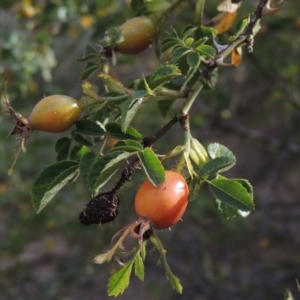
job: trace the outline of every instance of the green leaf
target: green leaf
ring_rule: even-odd
[[[98,78],[100,78],[109,90],[109,91],[114,92],[118,94],[125,95],[129,94],[130,92],[120,81],[114,78],[108,74],[104,73],[100,73],[98,76]]]
[[[170,8],[172,4],[167,0],[153,0],[151,1],[146,1],[145,4],[146,7],[149,12],[154,13],[162,13],[166,11]]]
[[[164,52],[173,47],[174,46],[179,44],[179,41],[177,39],[173,38],[168,38],[164,40],[161,45],[161,51]]]
[[[226,170],[227,170],[232,167],[235,163],[235,159],[234,159],[231,157],[218,157],[216,158],[211,160],[204,164],[205,165],[201,168],[200,173],[201,176],[207,176],[214,173],[221,172],[225,169]]]
[[[84,154],[80,161],[79,167],[80,173],[81,176],[83,181],[86,186],[88,185],[88,175],[93,165],[97,158],[97,155],[91,152],[87,152],[89,153]]]
[[[150,239],[153,244],[157,249],[160,255],[160,258],[164,266],[166,272],[166,276],[170,282],[173,289],[177,291],[178,293],[182,293],[182,289],[183,289],[182,285],[181,285],[179,280],[172,272],[167,262],[166,257],[166,250],[164,249],[162,244],[156,234],[153,234],[150,238]]]
[[[240,19],[234,27],[235,36],[234,34],[234,36],[230,38],[231,39],[229,40],[234,39],[244,31],[245,27],[249,24],[251,16],[249,13],[248,15],[244,16],[241,20]]]
[[[120,151],[111,152],[95,161],[92,166],[88,174],[87,183],[88,188],[93,191],[97,191],[107,182],[116,171],[121,163],[131,155],[131,153]]]
[[[82,93],[91,97],[92,98],[97,100],[98,101],[94,103],[97,104],[99,105],[100,98],[101,99],[96,92],[90,82],[86,81],[84,81],[81,86],[82,88]]]
[[[73,160],[80,160],[83,155],[91,151],[89,147],[80,145],[75,145],[77,146],[74,146],[70,154],[70,159]]]
[[[213,57],[216,55],[216,49],[211,46],[207,45],[201,45],[197,47],[196,50],[202,54],[206,55],[207,56],[212,58]]]
[[[97,56],[98,54],[98,53],[92,46],[88,45],[86,45],[84,52],[84,54],[82,58],[77,59],[77,61],[85,61],[93,58]]]
[[[214,159],[218,157],[226,157],[233,161],[236,161],[236,159],[233,153],[226,147],[218,143],[211,143],[213,144],[209,144],[207,148],[207,151],[211,159]],[[222,172],[226,171],[232,167],[233,166],[229,166],[222,169],[221,170]]]
[[[103,136],[105,132],[105,128],[104,127],[99,121],[95,121],[87,119],[83,119],[85,120],[80,120],[76,122],[76,132],[85,136],[97,137],[102,136]]]
[[[56,160],[58,161],[67,160],[68,158],[69,151],[71,144],[71,139],[67,137],[65,137],[58,140],[55,146],[55,149],[57,156]]]
[[[151,89],[155,89],[160,86],[168,82],[173,78],[177,76],[181,75],[181,73],[177,66],[171,64],[165,63],[157,69],[155,71],[150,77],[149,80],[149,85]]]
[[[110,136],[119,139],[126,139],[139,140],[143,137],[142,136],[138,131],[131,127],[128,127],[125,134],[122,130],[122,127],[120,123],[108,123],[105,125],[106,133]]]
[[[197,0],[196,3],[195,7],[194,24],[201,25],[202,23],[203,12],[205,4],[205,0]]]
[[[132,270],[133,264],[135,260],[135,256],[122,267],[113,273],[109,280],[108,287],[108,296],[114,296],[116,297],[124,292],[124,290],[128,287]]]
[[[209,187],[215,198],[234,208],[235,208],[244,212],[249,212],[254,210],[254,206],[253,199],[246,189],[238,181],[221,178],[220,178],[208,181]]]
[[[158,186],[164,182],[165,178],[165,174],[164,169],[160,161],[151,148],[147,147],[142,151],[138,152],[138,156],[148,178],[154,186]]]
[[[31,192],[31,196],[34,208],[38,214],[49,202],[57,193],[61,189],[78,173],[78,162],[72,161],[60,161],[46,168],[40,172],[34,181],[33,186]]]
[[[132,155],[135,153],[131,153],[125,152],[115,158],[110,161],[110,162],[106,164],[104,168],[99,175],[95,184],[94,189],[95,191],[99,191],[111,178],[114,175],[121,164]]]
[[[178,35],[176,31],[173,27],[170,27],[170,31],[168,33],[169,35],[175,38],[178,38]]]
[[[199,53],[195,52],[192,52],[187,55],[187,62],[190,68],[193,68],[197,69],[199,66],[201,61],[201,57],[200,57]]]
[[[171,60],[172,62],[176,62],[185,55],[190,52],[192,51],[188,48],[184,47],[179,47],[175,49],[172,53]]]
[[[142,259],[140,255],[140,251],[138,251],[136,255],[135,262],[135,266],[134,271],[136,276],[142,281],[144,281],[144,274],[145,276],[144,268],[144,264]]]
[[[194,178],[189,180],[188,185],[189,183],[189,194],[188,201],[190,202],[195,200],[199,197],[201,186],[201,182],[198,177],[197,179],[196,177]]]
[[[218,199],[215,199],[215,205],[217,209],[219,214],[227,220],[231,220],[235,218],[235,217],[239,215],[239,210],[223,202]]]
[[[92,62],[88,62],[87,65],[80,78],[81,81],[87,80],[99,67],[100,66],[96,63]]]
[[[121,28],[115,27],[110,27],[105,33],[105,37],[102,41],[101,39],[101,46],[104,47],[108,47],[116,44],[123,41],[124,39],[124,38],[120,29]]]
[[[181,32],[180,37],[182,41],[184,41],[189,37],[195,32],[197,28],[193,25],[192,24],[188,24]]]
[[[193,44],[194,40],[194,39],[190,37],[184,40],[184,42],[185,46],[189,47]]]
[[[214,159],[218,157],[224,157],[235,158],[232,152],[226,147],[218,143],[212,143],[208,145],[207,150],[211,159]]]
[[[94,144],[91,139],[85,137],[80,134],[76,133],[73,136],[74,141],[75,141],[80,144],[86,146],[90,146],[94,145]]]
[[[195,38],[198,40],[202,38],[209,38],[211,42],[215,36],[216,36],[217,32],[214,28],[210,27],[202,26],[196,30],[195,34]]]
[[[245,179],[235,178],[230,180],[233,180],[241,184],[247,191],[249,195],[253,198],[253,188],[249,181]]]
[[[122,120],[122,132],[126,133],[127,129],[129,126],[132,120],[136,114],[138,110],[143,103],[143,97],[140,98],[130,97],[124,102],[124,109],[123,109],[121,118]]]
[[[117,151],[134,152],[143,150],[142,144],[138,142],[133,140],[120,140],[122,141],[118,141],[110,151],[110,152]]]
[[[193,48],[194,49],[195,49],[202,45],[203,44],[204,44],[209,40],[207,39],[209,38],[206,37],[202,38],[198,40],[195,42],[194,41]]]

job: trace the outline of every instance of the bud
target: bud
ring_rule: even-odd
[[[191,137],[190,142],[191,147],[190,152],[190,156],[193,161],[200,167],[201,167],[210,160],[207,152],[200,142],[196,139]]]

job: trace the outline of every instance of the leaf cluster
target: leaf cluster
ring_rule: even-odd
[[[111,186],[110,191],[104,194],[114,195],[116,212],[112,219],[110,214],[103,224],[112,221],[118,214],[119,199],[117,195],[139,166],[153,185],[158,186],[164,182],[164,161],[175,157],[174,170],[186,174],[190,192],[189,201],[196,200],[204,186],[208,186],[218,213],[229,221],[238,216],[246,217],[254,208],[252,185],[245,179],[237,178],[226,178],[223,174],[235,165],[236,159],[233,153],[225,146],[218,143],[212,143],[205,147],[191,133],[189,121],[189,112],[203,88],[213,88],[217,80],[216,71],[219,66],[225,65],[223,59],[235,52],[235,66],[239,58],[241,47],[245,45],[252,51],[254,35],[259,28],[259,22],[264,10],[259,5],[252,18],[243,23],[243,27],[223,48],[214,41],[220,30],[215,27],[188,25],[179,32],[170,27],[169,36],[160,44],[161,52],[170,51],[170,59],[155,69],[152,73],[137,79],[127,86],[109,74],[110,64],[116,64],[117,60],[114,52],[110,47],[124,39],[118,27],[108,29],[99,51],[90,45],[86,45],[83,57],[77,60],[88,63],[80,78],[82,82],[82,96],[81,101],[84,111],[82,118],[77,122],[71,134],[58,140],[55,147],[57,161],[40,172],[34,181],[31,193],[34,208],[38,214],[65,185],[81,180],[92,196],[92,200],[86,205],[81,214],[87,219],[87,209],[101,199],[102,189],[117,175],[118,170],[122,170],[119,180]],[[96,257],[95,262],[101,264],[115,258],[120,262],[122,257],[133,256],[111,275],[108,286],[108,295],[113,296],[121,295],[128,286],[132,269],[140,280],[144,280],[144,262],[146,255],[146,240],[142,234],[151,227],[146,221],[146,227],[138,233],[139,245],[129,252],[124,251],[123,242],[128,234],[133,234],[133,228],[144,223],[140,220],[120,230],[121,236],[109,251]],[[133,127],[132,123],[141,106],[150,103],[158,103],[163,116],[167,116],[172,103],[181,104],[174,118],[150,137],[144,137],[142,131]],[[176,123],[180,123],[181,128],[177,133],[182,136],[182,142],[173,149],[164,154],[157,154],[152,145],[168,131]],[[142,1],[136,0],[131,3],[133,11],[138,15],[145,12],[156,13],[161,17],[163,9],[169,12],[174,8],[169,1]],[[160,256],[160,260],[166,271],[166,276],[175,290],[181,293],[182,287],[178,279],[171,271],[166,260],[164,247],[156,235],[151,233],[150,240]],[[105,93],[98,95],[97,89],[88,80],[92,75],[96,75],[96,81],[104,86]],[[203,11],[204,1],[199,1],[196,12],[197,16]],[[107,147],[108,141],[115,138],[116,142],[112,147]],[[95,222],[86,222],[87,225],[97,223],[97,218]],[[110,203],[110,197],[104,200]]]

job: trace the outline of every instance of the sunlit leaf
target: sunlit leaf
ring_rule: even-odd
[[[81,159],[82,156],[87,153],[91,151],[89,147],[82,145],[76,145],[76,147],[75,145],[71,151],[70,156],[71,161],[72,160],[77,160]]]
[[[192,48],[197,49],[200,45],[205,44],[208,40],[208,38],[206,37],[202,38],[201,38],[194,42],[194,45],[193,43]]]
[[[134,267],[134,271],[136,276],[142,281],[144,280],[145,273],[144,268],[144,264],[142,259],[139,253],[140,253],[139,251],[136,255],[136,257]]]
[[[133,264],[135,260],[135,256],[123,266],[119,269],[113,273],[109,280],[108,287],[107,286],[108,292],[108,296],[114,296],[116,297],[122,294],[127,287],[128,287],[132,270]]]
[[[112,27],[108,29],[105,34],[105,38],[102,40],[101,41],[101,46],[104,47],[108,47],[114,45],[123,41],[124,39],[124,38],[121,31],[119,27]]]
[[[233,153],[226,147],[218,143],[212,143],[208,145],[207,150],[208,153],[211,159],[214,159],[218,157],[226,157],[230,159],[232,161],[236,161],[236,159]],[[231,168],[231,164],[230,166],[222,168],[221,171],[224,172]]]
[[[110,91],[115,92],[119,94],[129,94],[131,91],[124,87],[122,83],[108,74],[104,73],[102,73],[97,76],[104,82],[104,83],[108,88]]]
[[[231,220],[238,216],[239,215],[238,210],[238,209],[231,206],[223,202],[218,199],[215,199],[215,205],[219,214],[227,220]]]
[[[209,187],[215,198],[219,200],[232,207],[245,212],[249,212],[254,210],[253,198],[248,192],[244,186],[237,181],[223,178],[220,178],[208,181]]]
[[[211,160],[204,164],[204,166],[202,167],[200,172],[201,176],[207,176],[214,173],[225,171],[232,167],[235,163],[236,162],[235,158],[231,157],[218,157]]]
[[[165,178],[165,174],[164,169],[160,161],[155,154],[151,148],[148,147],[138,153],[138,156],[148,178],[152,183],[154,186],[158,186],[164,182]]]
[[[82,93],[89,96],[93,98],[93,99],[100,100],[100,98],[97,94],[93,88],[93,86],[89,83],[91,82],[85,81],[83,82],[82,83]]]

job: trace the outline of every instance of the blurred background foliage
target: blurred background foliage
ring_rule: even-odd
[[[240,218],[229,222],[222,219],[215,212],[212,199],[208,198],[204,189],[197,200],[191,203],[182,223],[159,233],[165,245],[170,265],[183,284],[184,290],[182,296],[171,290],[161,266],[157,265],[155,253],[149,254],[146,261],[146,279],[143,284],[134,278],[129,288],[119,299],[257,299],[282,299],[287,287],[299,299],[295,278],[300,279],[300,190],[299,186],[300,152],[300,75],[299,49],[300,37],[300,1],[289,1],[281,11],[262,20],[262,29],[255,39],[253,55],[244,53],[243,62],[238,68],[219,68],[219,80],[215,90],[202,93],[191,113],[192,132],[202,143],[219,142],[230,148],[237,157],[237,163],[229,176],[247,178],[254,186],[256,211],[245,219]],[[16,144],[13,138],[4,141],[13,124],[7,115],[2,113],[0,117],[0,243],[0,299],[107,299],[106,286],[109,273],[117,264],[96,266],[92,262],[93,257],[107,249],[113,234],[126,223],[135,219],[132,203],[137,186],[143,179],[136,174],[121,194],[121,213],[116,222],[102,227],[80,225],[78,215],[90,196],[82,184],[66,188],[37,216],[32,207],[29,193],[32,182],[38,172],[55,161],[54,142],[67,134],[55,135],[36,131],[27,143],[27,152],[21,155],[12,176],[6,176]],[[86,43],[95,46],[109,27],[119,25],[132,16],[130,1],[82,1],[70,0],[2,1],[0,5],[0,86],[2,94],[4,78],[8,78],[8,94],[13,106],[26,117],[35,103],[45,95],[58,93],[81,98],[81,85],[79,78],[86,65],[75,60],[82,55]],[[154,70],[161,62],[155,55],[154,46],[137,56],[119,55],[117,64],[111,72],[125,84]],[[133,123],[145,136],[152,134],[168,120],[161,117],[155,104],[143,106]],[[172,25],[178,30],[193,20],[195,1],[182,1],[168,18],[165,29]],[[181,136],[175,127],[154,148],[163,153],[182,141]],[[219,0],[206,1],[204,20],[208,21],[218,13],[216,9]],[[237,18],[240,18],[254,9],[258,1],[244,1]],[[92,80],[101,95],[102,85],[96,78]],[[224,42],[234,30],[219,38]],[[168,54],[163,54],[161,59],[165,60]]]

